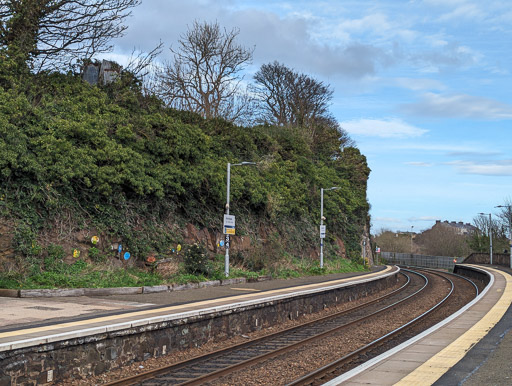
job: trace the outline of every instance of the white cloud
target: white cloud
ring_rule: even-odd
[[[430,167],[434,165],[433,163],[421,162],[406,162],[405,164],[407,165],[421,167]]]
[[[440,81],[434,79],[422,78],[410,78],[400,77],[393,80],[396,85],[403,88],[415,91],[434,90],[443,90],[447,87]]]
[[[402,22],[391,21],[386,14],[379,12],[365,15],[357,19],[346,19],[339,22],[335,28],[335,34],[342,37],[355,37],[352,35],[363,36],[372,35],[387,40],[397,38],[402,39],[405,41],[412,41],[417,38],[418,32],[412,30],[406,26],[404,27]]]
[[[433,216],[422,216],[418,217],[411,217],[407,219],[410,221],[435,221],[439,219],[439,217]]]
[[[438,20],[441,22],[445,22],[456,21],[463,19],[474,21],[477,20],[483,20],[483,13],[481,9],[474,4],[462,4],[454,9],[454,10],[441,16]]]
[[[510,160],[505,160],[484,162],[478,163],[471,161],[457,161],[449,162],[446,164],[455,166],[458,171],[463,174],[470,174],[492,176],[512,176],[512,159]]]
[[[465,144],[457,143],[459,144],[449,143],[437,143],[415,142],[402,142],[392,145],[394,149],[398,149],[396,150],[405,149],[410,150],[432,152],[441,153],[445,153],[449,156],[460,155],[490,155],[489,152],[482,152],[478,146],[478,144]]]
[[[453,67],[460,67],[467,68],[476,64],[481,60],[481,54],[466,46],[462,46],[452,42],[437,42],[435,49],[414,52],[409,55],[409,60],[418,66],[420,71],[427,72],[437,73],[442,71],[442,69]]]
[[[446,95],[431,93],[425,93],[420,102],[402,105],[401,109],[407,113],[416,115],[434,117],[451,117],[490,120],[512,119],[512,105],[506,104],[492,99],[464,94]]]
[[[379,119],[362,119],[340,122],[341,127],[351,134],[356,135],[369,136],[387,138],[396,138],[419,137],[428,131],[411,125],[410,125],[397,118]]]

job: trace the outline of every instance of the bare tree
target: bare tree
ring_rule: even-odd
[[[490,234],[492,238],[493,251],[500,252],[507,248],[506,235],[506,227],[494,218],[489,219],[488,215],[481,215],[473,219],[473,224],[477,229],[472,235],[470,241],[470,245],[473,250],[477,252],[488,252],[490,248]]]
[[[460,256],[466,256],[470,253],[470,248],[468,243],[469,237],[463,234],[458,233],[456,229],[441,224],[425,231],[417,235],[415,240],[422,254],[438,256],[451,256],[455,257]]]
[[[76,64],[79,60],[92,58],[95,54],[111,50],[110,40],[117,37],[121,36],[127,27],[123,23],[124,19],[130,14],[130,9],[139,4],[141,0],[0,0],[0,46],[7,50],[9,55],[25,65],[29,63],[36,69],[52,68],[64,64]]]
[[[269,64],[263,64],[254,77],[256,84],[255,91],[262,102],[263,117],[269,124],[299,126],[312,128],[323,120],[330,119],[328,108],[334,91],[327,85],[305,74],[298,73],[275,61]]]
[[[239,33],[238,28],[230,31],[221,29],[218,23],[200,23],[196,21],[188,31],[180,37],[178,49],[170,48],[174,56],[174,61],[166,64],[161,77],[161,95],[170,107],[195,112],[206,118],[222,117],[235,122],[240,120],[247,112],[248,104],[239,102],[240,98],[248,98],[247,94],[243,92],[241,71],[251,62],[254,49],[248,49],[236,43],[236,38]]]
[[[275,61],[272,63],[262,65],[254,77],[256,84],[254,90],[261,102],[261,118],[264,122],[279,126],[290,125],[292,121],[292,116],[290,104],[290,84],[294,76],[293,71],[287,67]]]
[[[407,253],[411,253],[411,248],[410,235],[406,233],[394,232],[387,230],[383,230],[374,238],[376,245],[386,252]]]
[[[138,78],[142,80],[154,71],[154,62],[156,58],[162,51],[163,44],[161,41],[155,48],[148,52],[144,52],[139,50],[133,49],[127,65],[126,70],[134,74]]]
[[[274,125],[283,126],[299,127],[305,129],[305,137],[310,145],[313,152],[331,157],[337,157],[341,147],[352,146],[353,142],[329,111],[329,105],[333,95],[333,90],[327,85],[305,74],[298,73],[282,64],[275,62],[262,65],[254,77],[256,83],[253,90],[259,101],[260,121]]]
[[[508,229],[509,237],[511,237],[512,239],[512,201],[510,198],[506,198],[504,204],[500,206],[500,211],[498,214],[498,216],[502,222],[503,226],[507,229]]]
[[[125,71],[131,73],[141,83],[141,91],[146,95],[158,95],[158,72],[160,71],[160,67],[154,62],[162,50],[163,44],[161,41],[155,48],[148,52],[141,51],[134,48],[126,66]]]

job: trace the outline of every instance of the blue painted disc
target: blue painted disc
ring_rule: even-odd
[[[128,260],[129,259],[131,255],[130,256],[130,252],[125,252],[123,258],[124,256],[124,260]]]

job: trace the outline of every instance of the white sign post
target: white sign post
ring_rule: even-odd
[[[323,215],[323,201],[324,190],[329,191],[333,190],[340,189],[339,187],[332,187],[328,189],[325,189],[321,188],[321,201],[320,222],[320,268],[323,268],[323,252],[324,242],[323,242],[325,238],[326,228],[324,224],[323,226],[323,222],[325,219]]]
[[[326,226],[324,225],[320,225],[320,237],[321,239],[325,238],[326,234]]]
[[[227,163],[226,197],[226,205],[225,207],[226,211],[224,217],[224,234],[226,235],[225,250],[225,276],[229,278],[229,245],[230,247],[229,239],[231,234],[235,235],[235,217],[229,215],[230,207],[230,172],[231,166],[257,165],[253,162],[242,162],[235,164]]]
[[[235,233],[235,216],[233,215],[229,215],[225,214],[224,217],[224,223],[223,225],[224,231],[223,233],[227,235],[234,235]]]

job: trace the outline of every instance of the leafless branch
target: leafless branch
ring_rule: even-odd
[[[161,79],[161,94],[170,106],[195,112],[206,118],[222,117],[236,122],[241,116],[243,109],[237,102],[243,95],[241,84],[243,77],[239,74],[252,59],[253,49],[248,49],[236,43],[236,38],[239,32],[236,28],[230,31],[220,29],[219,23],[200,23],[196,21],[188,31],[181,36],[176,49],[170,48],[175,60],[165,64]]]
[[[23,60],[32,62],[35,68],[40,69],[53,68],[63,64],[76,64],[81,60],[92,58],[96,54],[110,51],[112,47],[109,43],[112,39],[123,35],[127,27],[123,23],[132,8],[139,4],[141,0],[0,0],[0,44],[20,56]]]

